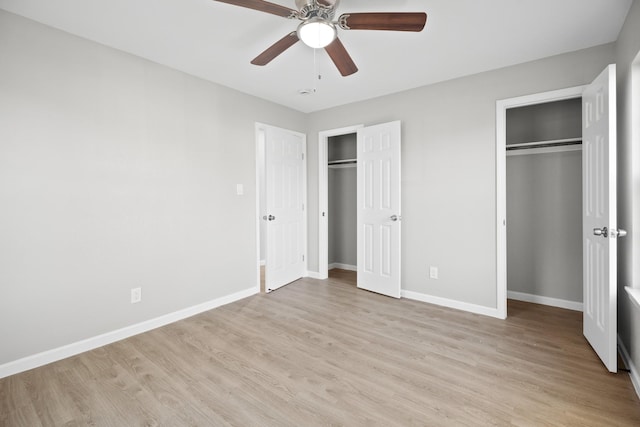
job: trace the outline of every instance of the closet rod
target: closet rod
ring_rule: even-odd
[[[341,160],[329,161],[328,164],[331,165],[351,164],[356,164],[358,160],[354,159],[344,159],[346,160]]]
[[[538,148],[561,147],[561,146],[582,145],[582,138],[573,138],[571,139],[558,140],[550,141],[546,141],[526,143],[510,144],[506,146],[506,151],[522,150]]]

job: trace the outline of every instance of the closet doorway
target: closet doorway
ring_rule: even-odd
[[[506,111],[506,174],[507,230],[507,297],[511,299],[554,306],[582,312],[583,303],[582,220],[582,97],[556,101],[511,108]]]
[[[498,273],[497,306],[500,317],[507,318],[507,298],[518,299],[579,310],[582,304],[582,156],[581,103],[584,86],[565,89],[499,101],[497,107],[497,225]]]
[[[357,266],[357,261],[352,264],[345,262],[336,263],[336,255],[345,261],[353,258],[346,258],[349,248],[339,248],[336,254],[336,247],[340,241],[331,238],[339,229],[348,226],[348,221],[336,222],[330,219],[330,209],[338,210],[334,203],[329,203],[330,197],[346,202],[348,194],[336,193],[336,186],[341,182],[349,182],[352,177],[354,187],[347,190],[353,192],[353,200],[355,209],[355,197],[357,193],[357,183],[356,179],[357,168],[355,146],[355,141],[358,130],[365,126],[361,124],[347,127],[319,132],[319,279],[325,279],[329,278],[330,261],[336,267],[350,269]],[[349,208],[348,203],[342,203],[347,212]],[[348,237],[344,236],[338,240],[346,240],[349,244]],[[357,239],[352,242],[357,251]],[[352,148],[351,162],[348,157]],[[353,235],[357,231],[354,224]],[[352,140],[354,145],[350,148],[349,146]],[[332,164],[330,169],[330,159]],[[333,186],[334,191],[330,191]]]
[[[496,166],[497,306],[499,317],[506,318],[507,289],[516,276],[507,273],[511,268],[520,274],[516,279],[530,287],[531,276],[541,275],[550,280],[545,292],[557,292],[567,280],[559,272],[569,264],[574,264],[569,280],[577,280],[579,276],[574,252],[582,251],[583,334],[611,373],[617,370],[616,326],[617,298],[617,239],[628,234],[617,224],[616,153],[616,65],[611,63],[590,85],[498,101],[496,105]],[[527,115],[528,126],[539,127],[544,131],[510,132],[509,125],[520,126],[507,121],[515,115]],[[532,150],[532,162],[522,161],[509,165],[508,151]],[[577,206],[577,192],[581,193],[581,212],[568,215],[562,224],[562,216],[556,209],[574,211],[563,203],[565,199]],[[581,144],[581,184],[570,170],[577,170],[578,161],[567,147]],[[534,294],[538,303],[553,305],[566,300]],[[512,223],[520,222],[522,236],[510,239]],[[566,135],[566,120],[581,123],[581,132],[577,136],[576,126]],[[541,140],[524,142],[513,136],[519,134]],[[548,156],[563,154],[565,159],[556,158],[534,159],[535,155]],[[559,112],[566,106],[574,105],[573,99],[578,99],[571,113]],[[524,182],[514,184],[509,192],[509,176]],[[520,197],[520,202],[509,204],[508,197]],[[580,223],[581,233],[573,230],[575,223]],[[511,260],[519,258],[521,265],[511,265]],[[528,169],[530,174],[522,178],[520,172]],[[538,263],[534,268],[527,268],[527,263]],[[540,182],[538,188],[531,187],[536,181]],[[555,233],[563,237],[554,241]],[[516,254],[516,248],[523,249],[521,254]],[[519,296],[513,290],[510,298]]]
[[[357,154],[356,150],[357,133],[329,137],[328,142],[328,216],[328,270],[338,269],[352,271],[357,271]]]

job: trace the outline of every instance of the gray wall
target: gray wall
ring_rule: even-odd
[[[62,32],[0,10],[0,220],[0,364],[94,336],[256,286],[256,188],[254,121],[258,121],[305,132],[306,115],[232,90]],[[142,286],[142,303],[130,305],[130,288]],[[245,196],[236,196],[236,183],[245,184]]]
[[[531,150],[510,151],[506,159],[507,234],[507,288],[512,291],[582,303],[582,181],[581,152],[535,153]],[[506,113],[506,144],[546,141],[582,137],[582,98],[565,100],[509,109]]]
[[[565,139],[582,137],[582,116],[581,112],[582,98],[571,99],[508,109],[506,113],[506,145],[513,144]]]
[[[357,168],[353,165],[349,167],[328,168],[328,264],[337,263],[353,266],[357,266]],[[357,155],[357,133],[335,136],[328,138],[327,156],[329,162],[336,160],[355,159]]]
[[[495,118],[496,100],[585,84],[592,81],[608,64],[614,62],[615,51],[613,43],[445,82],[310,114],[308,130],[309,152],[309,269],[317,271],[318,265],[317,144],[318,132],[363,123],[368,125],[398,120],[402,120],[402,190],[403,194],[402,289],[490,308],[496,308],[496,211]],[[430,265],[439,267],[439,280],[429,279],[428,269]]]
[[[618,210],[619,227],[627,229],[629,233],[628,237],[618,240],[619,255],[618,272],[618,330],[620,338],[629,352],[636,369],[640,369],[640,308],[632,303],[624,289],[625,285],[640,288],[640,233],[636,232],[640,227],[640,119],[640,49],[640,1],[634,0],[616,45],[616,56],[618,80]]]
[[[355,166],[346,168],[328,168],[328,193],[329,207],[328,228],[329,243],[328,264],[339,263],[353,266],[357,266],[357,170]]]
[[[355,133],[328,137],[327,157],[329,162],[337,160],[353,159],[357,159],[357,134]]]
[[[507,290],[582,303],[582,164],[582,155],[580,151],[530,154],[507,157],[506,166],[507,198]]]

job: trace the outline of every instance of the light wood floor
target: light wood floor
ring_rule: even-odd
[[[353,273],[335,272],[328,281],[303,279],[267,295],[261,294],[90,352],[0,380],[0,426],[65,426],[86,425],[109,426],[225,426],[354,426],[365,425],[404,426],[458,426],[507,425],[530,426],[640,426],[640,406],[627,374],[608,374],[582,336],[580,313],[519,302],[509,302],[509,320],[502,321],[403,299],[396,300],[356,289]]]

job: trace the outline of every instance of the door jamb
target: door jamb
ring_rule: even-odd
[[[308,276],[308,226],[307,173],[307,139],[306,134],[288,129],[278,127],[258,122],[255,122],[255,161],[256,189],[256,284],[256,288],[261,292],[266,292],[266,289],[261,289],[260,272],[261,263],[260,250],[261,241],[260,236],[260,224],[261,218],[260,207],[260,160],[264,161],[265,157],[261,159],[259,154],[261,145],[266,144],[266,140],[263,136],[264,130],[268,128],[279,129],[296,135],[302,138],[303,167],[302,198],[304,206],[302,243],[304,260],[303,277]],[[264,151],[266,154],[266,146]]]
[[[507,318],[507,267],[506,194],[506,110],[512,108],[576,98],[581,98],[586,85],[557,90],[500,100],[496,101],[496,274],[497,317],[503,319]]]
[[[318,196],[318,263],[318,279],[328,279],[328,139],[331,137],[354,133],[359,129],[363,128],[364,124],[359,124],[340,128],[318,132],[318,162],[318,183],[319,187]]]

